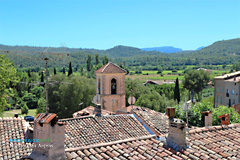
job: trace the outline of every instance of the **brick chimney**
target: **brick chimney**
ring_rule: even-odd
[[[169,132],[167,138],[167,145],[175,150],[182,149],[187,147],[186,138],[186,123],[182,120],[175,118],[174,119],[175,113],[175,108],[174,108],[170,107],[172,108],[167,108],[167,114],[169,118]]]
[[[217,118],[221,118],[221,125],[229,125],[229,118],[230,114],[224,114],[220,116]]]
[[[212,126],[212,111],[206,111],[201,113],[205,115],[205,127],[207,128],[211,126]]]
[[[33,139],[34,137],[35,141],[33,144],[33,149],[31,155],[27,158],[30,158],[34,160],[65,160],[65,150],[64,146],[65,124],[64,122],[58,122],[58,118],[56,114],[50,113],[42,113],[37,115],[34,121],[34,128]]]

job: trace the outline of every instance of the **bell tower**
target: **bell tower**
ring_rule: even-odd
[[[125,108],[125,77],[126,71],[120,67],[110,62],[109,62],[95,72],[96,76],[96,89],[98,100],[102,107],[102,109],[110,111],[116,113],[116,111],[121,110],[124,106]]]

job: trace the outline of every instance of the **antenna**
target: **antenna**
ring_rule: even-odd
[[[47,48],[42,52],[34,52],[18,51],[10,51],[0,50],[0,52],[7,53],[7,54],[20,53],[33,53],[37,54],[36,53],[41,55],[42,58],[41,59],[33,58],[25,56],[18,54],[18,55],[29,59],[40,60],[45,60],[46,62],[46,88],[45,86],[46,94],[46,112],[47,114],[49,110],[48,103],[48,87],[47,89],[48,79],[47,77],[48,73],[48,61],[57,61],[54,59],[50,59],[46,57],[44,59],[43,56],[45,54],[51,54],[61,56],[62,60],[64,58],[62,57],[66,54],[58,53],[48,53],[46,52],[49,47]],[[66,55],[69,56],[69,54]]]

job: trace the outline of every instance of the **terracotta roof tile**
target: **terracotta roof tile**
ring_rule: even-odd
[[[151,135],[140,123],[138,120],[131,115],[121,115],[117,116],[112,116],[90,117],[92,116],[81,118],[74,118],[62,120],[59,121],[65,122],[67,123],[66,127],[65,140],[66,148],[73,148],[91,145],[95,144],[104,143],[121,140],[131,138],[146,136]]]
[[[138,117],[141,119],[149,126],[159,134],[157,135],[166,135],[164,134],[168,133],[169,124],[168,117],[164,114],[144,107],[136,107],[133,109],[133,113]]]
[[[127,73],[125,70],[115,64],[114,64],[111,62],[108,63],[96,71],[94,72],[97,73]]]
[[[0,118],[0,160],[5,159],[19,159],[30,154],[32,150],[32,146],[31,143],[19,142],[10,142],[12,138],[13,139],[25,139],[26,124],[24,123],[29,123],[24,120],[25,119],[17,118],[12,118],[6,117],[8,118]]]

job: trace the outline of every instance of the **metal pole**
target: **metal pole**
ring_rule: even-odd
[[[47,77],[48,73],[47,64],[47,60],[50,60],[47,58],[43,59],[46,60],[46,89],[45,87],[46,91],[46,113],[50,112],[49,111],[48,102],[48,87],[47,89],[48,79]]]

